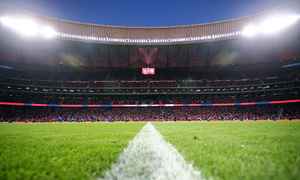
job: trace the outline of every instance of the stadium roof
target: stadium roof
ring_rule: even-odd
[[[1,50],[0,55],[2,60],[57,64],[73,65],[137,67],[145,67],[149,66],[156,67],[191,66],[203,65],[226,64],[256,62],[278,60],[295,58],[299,57],[300,52],[299,45],[299,35],[298,31],[299,27],[300,1],[296,1],[262,13],[236,19],[204,24],[181,26],[144,28],[142,27],[126,27],[89,24],[57,19],[40,15],[25,11],[0,3],[1,27],[4,33],[1,34]],[[263,32],[254,38],[243,37],[243,28],[250,24],[256,24],[256,28],[261,25],[261,31],[266,30],[276,30],[273,21],[268,22],[268,28],[263,28],[264,22],[270,18],[278,17],[278,15],[284,15],[275,21],[275,25],[282,27],[281,22],[285,25],[289,20],[291,15],[297,23],[283,30],[278,34],[263,34]],[[48,40],[41,38],[27,38],[19,37],[15,32],[20,32],[24,35],[32,35],[29,33],[41,31],[42,35],[45,31],[51,34],[51,29],[47,29],[42,26],[48,25],[57,31],[58,38],[52,40]],[[15,17],[26,17],[37,23],[35,24],[30,21],[23,21]],[[253,28],[251,29],[244,32],[253,35]],[[37,29],[39,24],[42,29]]]
[[[196,0],[180,1],[161,0],[143,1],[134,0],[128,1],[118,0],[104,1],[86,0],[88,1],[58,0],[45,0],[41,1],[31,0],[13,0],[0,0],[2,2],[14,7],[46,16],[55,18],[87,23],[96,24],[120,26],[150,27],[161,26],[174,26],[196,24],[207,23],[239,18],[255,14],[278,7],[293,1],[294,0],[253,0],[249,1],[231,0],[223,1],[225,0],[203,1]]]
[[[57,19],[43,16],[11,7],[4,4],[0,4],[1,11],[0,16],[2,24],[24,35],[34,35],[40,33],[47,37],[52,36],[58,36],[61,38],[71,39],[81,41],[92,41],[100,43],[121,44],[154,45],[152,44],[174,44],[191,43],[223,39],[234,38],[243,34],[252,35],[259,31],[259,33],[267,32],[268,34],[273,33],[274,30],[280,30],[296,22],[300,19],[300,4],[298,0],[294,2],[262,13],[241,18],[217,22],[201,24],[180,26],[162,27],[152,27],[148,28],[142,27],[129,27],[113,26],[90,24]],[[252,28],[248,29],[248,25],[252,25]]]

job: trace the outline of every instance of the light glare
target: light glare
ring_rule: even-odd
[[[8,17],[2,17],[1,16],[0,21],[4,26],[8,27],[18,33],[24,36],[30,36],[41,35],[45,37],[45,38],[49,38],[53,37],[57,35],[57,32],[53,29],[49,27],[46,27],[42,28],[37,24],[34,22],[32,20],[23,18],[19,19],[12,19]]]
[[[10,27],[12,26],[12,20],[10,18],[6,17],[1,17],[1,19],[0,20],[3,25]]]
[[[57,32],[53,29],[49,27],[44,27],[42,30],[42,35],[46,38],[52,38],[57,35]]]
[[[299,16],[292,15],[290,16],[276,17],[269,20],[268,20],[261,25],[261,31],[268,34],[273,34],[278,32],[286,28],[297,21],[299,18]]]
[[[36,35],[39,31],[39,27],[33,22],[29,20],[22,20],[17,23],[15,27],[18,32],[23,35],[28,36],[32,36]]]
[[[246,27],[242,32],[242,34],[246,36],[251,37],[255,35],[256,35],[256,34],[258,30],[258,28],[257,27],[253,25],[250,25]]]

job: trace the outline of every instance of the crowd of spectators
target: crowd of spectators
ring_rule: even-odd
[[[176,70],[168,69],[158,69],[155,75],[146,76],[141,74],[140,69],[121,69],[99,72],[58,72],[54,73],[28,72],[4,70],[0,72],[0,90],[4,93],[0,94],[1,102],[11,102],[45,104],[107,105],[118,104],[204,104],[227,103],[259,102],[300,99],[298,91],[284,91],[300,87],[300,81],[299,71],[290,71],[277,69],[250,71],[228,70],[196,71],[176,68]],[[158,107],[136,108],[68,108],[42,107],[0,106],[0,115],[1,121],[40,121],[81,121],[146,120],[217,120],[276,119],[280,118],[293,119],[299,118],[299,103],[293,104],[238,106],[206,107]],[[119,95],[126,92],[126,95]],[[202,95],[208,91],[207,95]],[[230,91],[230,95],[225,94]],[[256,91],[250,93],[247,91]]]
[[[172,80],[150,81],[120,81],[116,80],[112,81],[94,81],[90,82],[84,81],[65,81],[67,82],[48,80],[30,80],[32,79],[2,78],[0,83],[5,84],[23,85],[41,87],[53,87],[60,88],[64,87],[75,88],[79,87],[83,88],[87,88],[91,87],[95,88],[108,87],[116,87],[114,88],[123,87],[221,87],[240,86],[259,85],[279,83],[286,82],[293,82],[298,80],[294,78],[289,78],[287,79],[281,78],[262,80],[258,79],[254,80],[250,79],[230,80],[191,80],[187,81],[177,80]]]
[[[43,122],[48,121],[52,122],[59,121],[71,121],[75,122],[82,121],[126,121],[161,120],[170,121],[179,120],[265,120],[288,119],[300,119],[300,110],[298,102],[297,104],[266,105],[238,106],[207,107],[159,107],[137,108],[119,108],[115,107],[109,108],[64,108],[42,107],[0,106],[0,115],[1,121],[6,122],[24,121],[31,122]]]
[[[295,93],[291,92],[292,93],[272,93],[266,94],[228,95],[185,95],[187,96],[179,95],[151,96],[87,96],[72,96],[38,95],[29,95],[25,96],[21,94],[0,94],[1,101],[5,102],[9,102],[45,104],[103,104],[111,105],[112,104],[204,104],[227,103],[232,103],[255,102],[263,102],[272,101],[289,100],[300,99],[300,94],[296,92]]]
[[[45,72],[41,73],[41,72],[24,71],[16,72],[16,70],[5,70],[0,73],[0,82],[3,84],[12,84],[34,86],[39,87],[64,88],[62,87],[75,88],[94,88],[111,87],[115,88],[130,87],[147,87],[151,88],[156,87],[224,87],[239,86],[262,85],[276,83],[299,81],[300,77],[299,71],[295,70],[284,70],[273,67],[269,69],[247,70],[240,71],[239,69],[229,70],[201,71],[194,71],[198,69],[158,69],[155,75],[142,75],[139,69],[118,69],[101,72]]]
[[[126,87],[118,87],[124,83],[114,82],[99,82],[96,84],[102,87],[92,87],[97,83],[80,83],[73,85],[78,87],[53,87],[37,86],[31,85],[29,86],[25,85],[3,84],[0,83],[0,90],[4,91],[9,90],[9,91],[24,92],[46,93],[83,94],[88,94],[119,93],[125,93],[129,94],[138,93],[164,93],[162,94],[171,93],[196,93],[201,94],[206,93],[217,93],[221,94],[224,92],[249,92],[247,91],[255,92],[269,90],[278,90],[285,89],[296,88],[300,86],[300,81],[282,83],[274,84],[256,85],[234,86],[220,86],[216,87],[208,85],[207,83],[207,87],[197,87],[197,84],[203,82],[185,82],[176,81],[172,82],[168,82],[150,83],[144,82],[126,83]],[[170,87],[164,87],[164,85],[172,86]],[[155,86],[161,86],[159,87],[153,87]]]

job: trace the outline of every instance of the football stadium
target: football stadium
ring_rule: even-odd
[[[177,26],[153,27],[129,27],[92,24],[59,19],[38,14],[0,3],[0,131],[0,179],[181,179],[300,179],[300,1],[296,0],[282,6],[249,16],[209,23]]]

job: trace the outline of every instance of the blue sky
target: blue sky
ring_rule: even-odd
[[[108,25],[127,26],[153,27],[160,26],[171,26],[197,24],[219,21],[241,17],[257,13],[283,5],[293,1],[294,0],[146,0],[65,0],[0,0],[2,2],[15,7],[37,13],[43,15],[68,20],[88,23]]]

